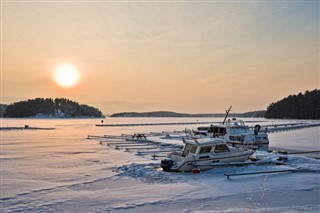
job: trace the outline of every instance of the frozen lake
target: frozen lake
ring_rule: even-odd
[[[301,156],[290,156],[286,165],[274,166],[254,166],[234,167],[215,169],[198,174],[182,173],[168,173],[155,169],[153,165],[161,161],[139,156],[120,150],[115,150],[99,143],[95,140],[86,140],[87,135],[117,135],[125,133],[183,130],[187,128],[195,128],[199,125],[149,126],[119,127],[96,127],[95,124],[100,124],[102,119],[1,119],[1,127],[23,126],[56,128],[53,130],[1,131],[1,212],[158,212],[320,212],[320,206],[320,160]],[[273,133],[269,135],[270,146],[286,150],[320,150],[320,126],[292,131]],[[103,124],[143,123],[208,122],[220,122],[223,118],[106,118]],[[226,172],[278,170],[300,168],[309,169],[314,172],[307,172],[246,176],[236,177],[229,179],[222,175]],[[247,125],[301,122],[289,120],[273,120],[246,118]],[[260,153],[268,158],[275,157],[273,153]]]

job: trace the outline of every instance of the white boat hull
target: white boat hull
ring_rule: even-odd
[[[268,141],[266,142],[255,142],[251,143],[247,142],[231,141],[229,141],[226,143],[230,146],[238,148],[252,149],[257,150],[268,151],[269,147],[269,143]]]
[[[170,155],[169,154],[169,158],[173,159],[175,163],[171,166],[170,170],[176,172],[188,172],[192,171],[193,168],[197,168],[201,170],[202,171],[212,169],[218,164],[237,163],[241,163],[246,161],[251,156],[253,152],[251,150],[247,150],[249,151],[245,151],[236,153],[231,153],[225,154],[226,153],[217,154],[213,155],[215,156],[200,156],[196,157],[192,155],[187,156],[189,157],[184,158],[180,156],[175,156],[174,154]]]

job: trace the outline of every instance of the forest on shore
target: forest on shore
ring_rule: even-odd
[[[25,118],[25,117],[32,118],[92,118],[101,118],[105,116],[103,114],[99,109],[64,98],[37,98],[16,102],[8,105],[0,104],[0,117]],[[243,113],[230,113],[229,117],[263,117],[271,119],[320,119],[320,90],[316,89],[312,91],[307,90],[304,94],[300,93],[297,95],[290,95],[274,103],[269,104],[266,110],[262,110]],[[180,113],[168,111],[156,111],[154,112],[123,112],[110,115],[110,117],[221,117],[225,115],[225,113],[217,113],[195,114]]]
[[[48,98],[37,98],[35,99],[30,99],[25,101],[21,101],[10,104],[6,106],[2,105],[3,117],[20,118],[30,117],[37,118],[68,118],[91,117],[96,117],[100,118],[104,117],[102,112],[98,109],[94,107],[83,104],[80,104],[74,101],[68,99],[62,98],[54,98],[56,99]]]
[[[270,104],[267,108],[267,110],[262,110],[243,113],[230,113],[228,117],[260,117],[282,119],[320,119],[320,90],[316,89],[312,91],[307,90],[304,94],[300,93],[297,95],[290,95],[286,97],[279,101]],[[195,114],[179,113],[168,111],[156,111],[154,112],[124,112],[112,114],[110,117],[221,117],[225,115],[224,113],[217,113]]]
[[[155,111],[153,112],[140,112],[142,113],[134,112],[124,112],[112,114],[110,117],[221,117],[225,116],[225,113],[212,113],[198,114],[194,114],[180,113],[168,111]],[[261,110],[259,111],[255,111],[243,113],[230,113],[229,117],[264,117],[265,115],[265,110]]]
[[[265,115],[266,118],[292,119],[320,119],[320,90],[316,89],[312,91],[307,90],[304,94],[300,93],[297,95],[291,95],[279,101],[270,104],[267,108]]]

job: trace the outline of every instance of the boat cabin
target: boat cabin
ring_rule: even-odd
[[[225,141],[220,139],[212,140],[212,139],[204,141],[200,141],[196,139],[192,140],[184,140],[182,141],[186,144],[185,145],[182,151],[182,157],[187,157],[190,153],[193,154],[198,154],[200,155],[206,153],[215,153],[230,152],[230,150]]]
[[[226,133],[226,127],[221,125],[210,125],[212,126],[202,127],[198,127],[196,131],[194,131],[194,135],[197,136],[208,136],[213,137],[224,136]]]

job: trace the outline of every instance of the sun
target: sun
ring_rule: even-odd
[[[61,86],[66,87],[71,87],[75,85],[78,82],[79,78],[79,72],[77,68],[74,65],[70,64],[62,64],[58,66],[57,66],[54,72],[54,78],[57,83]]]

